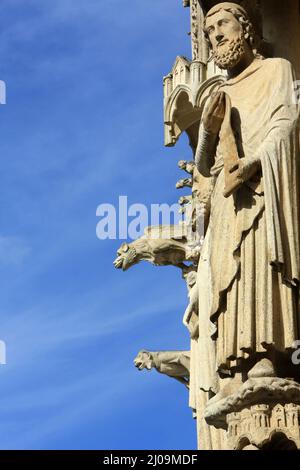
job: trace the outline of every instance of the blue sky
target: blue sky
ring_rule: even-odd
[[[175,150],[163,148],[163,111],[162,76],[169,72],[177,55],[190,55],[189,13],[178,0],[2,0],[0,20],[0,78],[7,83],[7,104],[0,107],[1,136],[0,207],[0,293],[1,319],[0,338],[7,343],[7,365],[0,367],[0,449],[192,449],[196,447],[196,432],[186,390],[180,384],[157,373],[138,372],[133,366],[133,358],[140,349],[185,349],[189,347],[188,334],[181,322],[186,303],[186,289],[178,271],[173,267],[157,268],[144,263],[123,274],[112,266],[120,240],[99,241],[96,237],[96,207],[102,203],[117,204],[119,195],[127,195],[129,203],[175,203],[180,195],[174,185],[182,175],[177,167],[177,160],[192,157],[185,138]]]

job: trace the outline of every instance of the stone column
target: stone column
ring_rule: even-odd
[[[273,51],[273,56],[285,58],[291,62],[296,70],[296,71],[299,80],[300,76],[300,6],[298,0],[272,0],[271,2],[268,0],[263,0],[261,4],[263,21],[263,34],[265,39],[271,44]]]

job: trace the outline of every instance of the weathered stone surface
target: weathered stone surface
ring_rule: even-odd
[[[191,359],[203,364],[209,358],[206,370],[201,367],[196,386],[203,390],[213,392],[216,396],[209,400],[203,412],[208,425],[227,429],[227,416],[242,412],[244,408],[266,405],[275,409],[277,403],[298,406],[300,386],[296,381],[277,377],[270,358],[283,351],[291,362],[290,352],[300,335],[299,327],[298,284],[300,279],[299,266],[299,212],[297,196],[299,189],[298,167],[299,163],[299,106],[293,101],[291,92],[295,78],[292,65],[283,59],[264,59],[255,55],[255,33],[246,11],[233,3],[218,3],[208,13],[205,20],[205,28],[217,65],[228,72],[228,79],[219,86],[217,94],[207,101],[202,116],[195,158],[197,169],[205,178],[214,175],[216,179],[211,201],[209,224],[199,262],[197,284],[193,291],[198,291],[184,316],[187,324],[193,317],[192,313],[199,311],[199,337],[197,341],[198,353]],[[249,439],[250,444],[262,447],[274,430],[269,427],[260,431],[261,440]],[[200,316],[206,317],[211,323],[211,345],[207,336],[201,336]],[[254,367],[245,383],[244,377],[259,358],[266,356],[265,360]],[[228,447],[237,446],[229,438]]]
[[[220,398],[218,394],[208,402],[205,412],[205,418],[208,423],[217,427],[227,429],[227,417],[233,413],[239,413],[250,407],[261,406],[265,405],[269,408],[274,408],[277,404],[286,405],[294,404],[300,407],[300,384],[290,379],[274,377],[274,370],[271,370],[272,376],[257,376],[250,378],[237,389],[236,393]]]
[[[183,132],[187,133],[194,161],[181,160],[177,165],[190,176],[177,182],[177,188],[191,188],[191,193],[180,197],[181,210],[189,219],[189,224],[183,225],[184,232],[166,237],[152,236],[164,228],[150,227],[144,237],[120,248],[115,266],[124,270],[143,260],[159,265],[173,265],[181,268],[188,290],[188,304],[183,321],[191,337],[191,351],[140,352],[134,363],[140,370],[153,368],[188,385],[190,406],[197,421],[198,447],[203,450],[233,449],[238,450],[287,450],[300,449],[300,375],[292,363],[292,354],[300,337],[299,286],[300,280],[300,202],[299,102],[295,99],[295,79],[300,76],[300,19],[297,1],[240,0],[235,3],[210,0],[187,0],[182,3],[190,8],[192,58],[177,57],[170,73],[164,77],[164,104],[165,146],[173,146]],[[191,229],[197,236],[190,242]],[[203,223],[199,229],[199,213]]]

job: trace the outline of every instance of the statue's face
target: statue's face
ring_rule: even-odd
[[[241,24],[231,12],[222,9],[206,18],[206,31],[212,47],[215,63],[219,68],[229,70],[235,67],[245,57],[246,51],[249,47],[244,37],[244,32]]]
[[[224,10],[219,11],[206,19],[206,29],[213,51],[218,53],[227,49],[230,42],[237,41],[240,37],[243,31],[242,26],[232,13]]]

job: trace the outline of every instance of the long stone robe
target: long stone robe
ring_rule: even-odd
[[[198,271],[199,295],[199,327],[200,333],[196,353],[202,361],[198,372],[198,386],[203,390],[217,392],[218,388],[216,381],[217,371],[230,371],[242,360],[256,353],[264,353],[271,348],[283,352],[293,348],[293,343],[300,338],[300,319],[298,298],[300,273],[299,210],[299,106],[294,103],[293,88],[294,74],[291,64],[283,59],[256,60],[238,76],[225,82],[220,88],[230,96],[232,105],[231,119],[239,151],[240,158],[249,159],[259,155],[262,166],[262,174],[244,185],[228,198],[224,198],[224,166],[219,144],[213,173],[217,179],[212,198],[210,222],[204,246],[204,254],[200,260]]]

